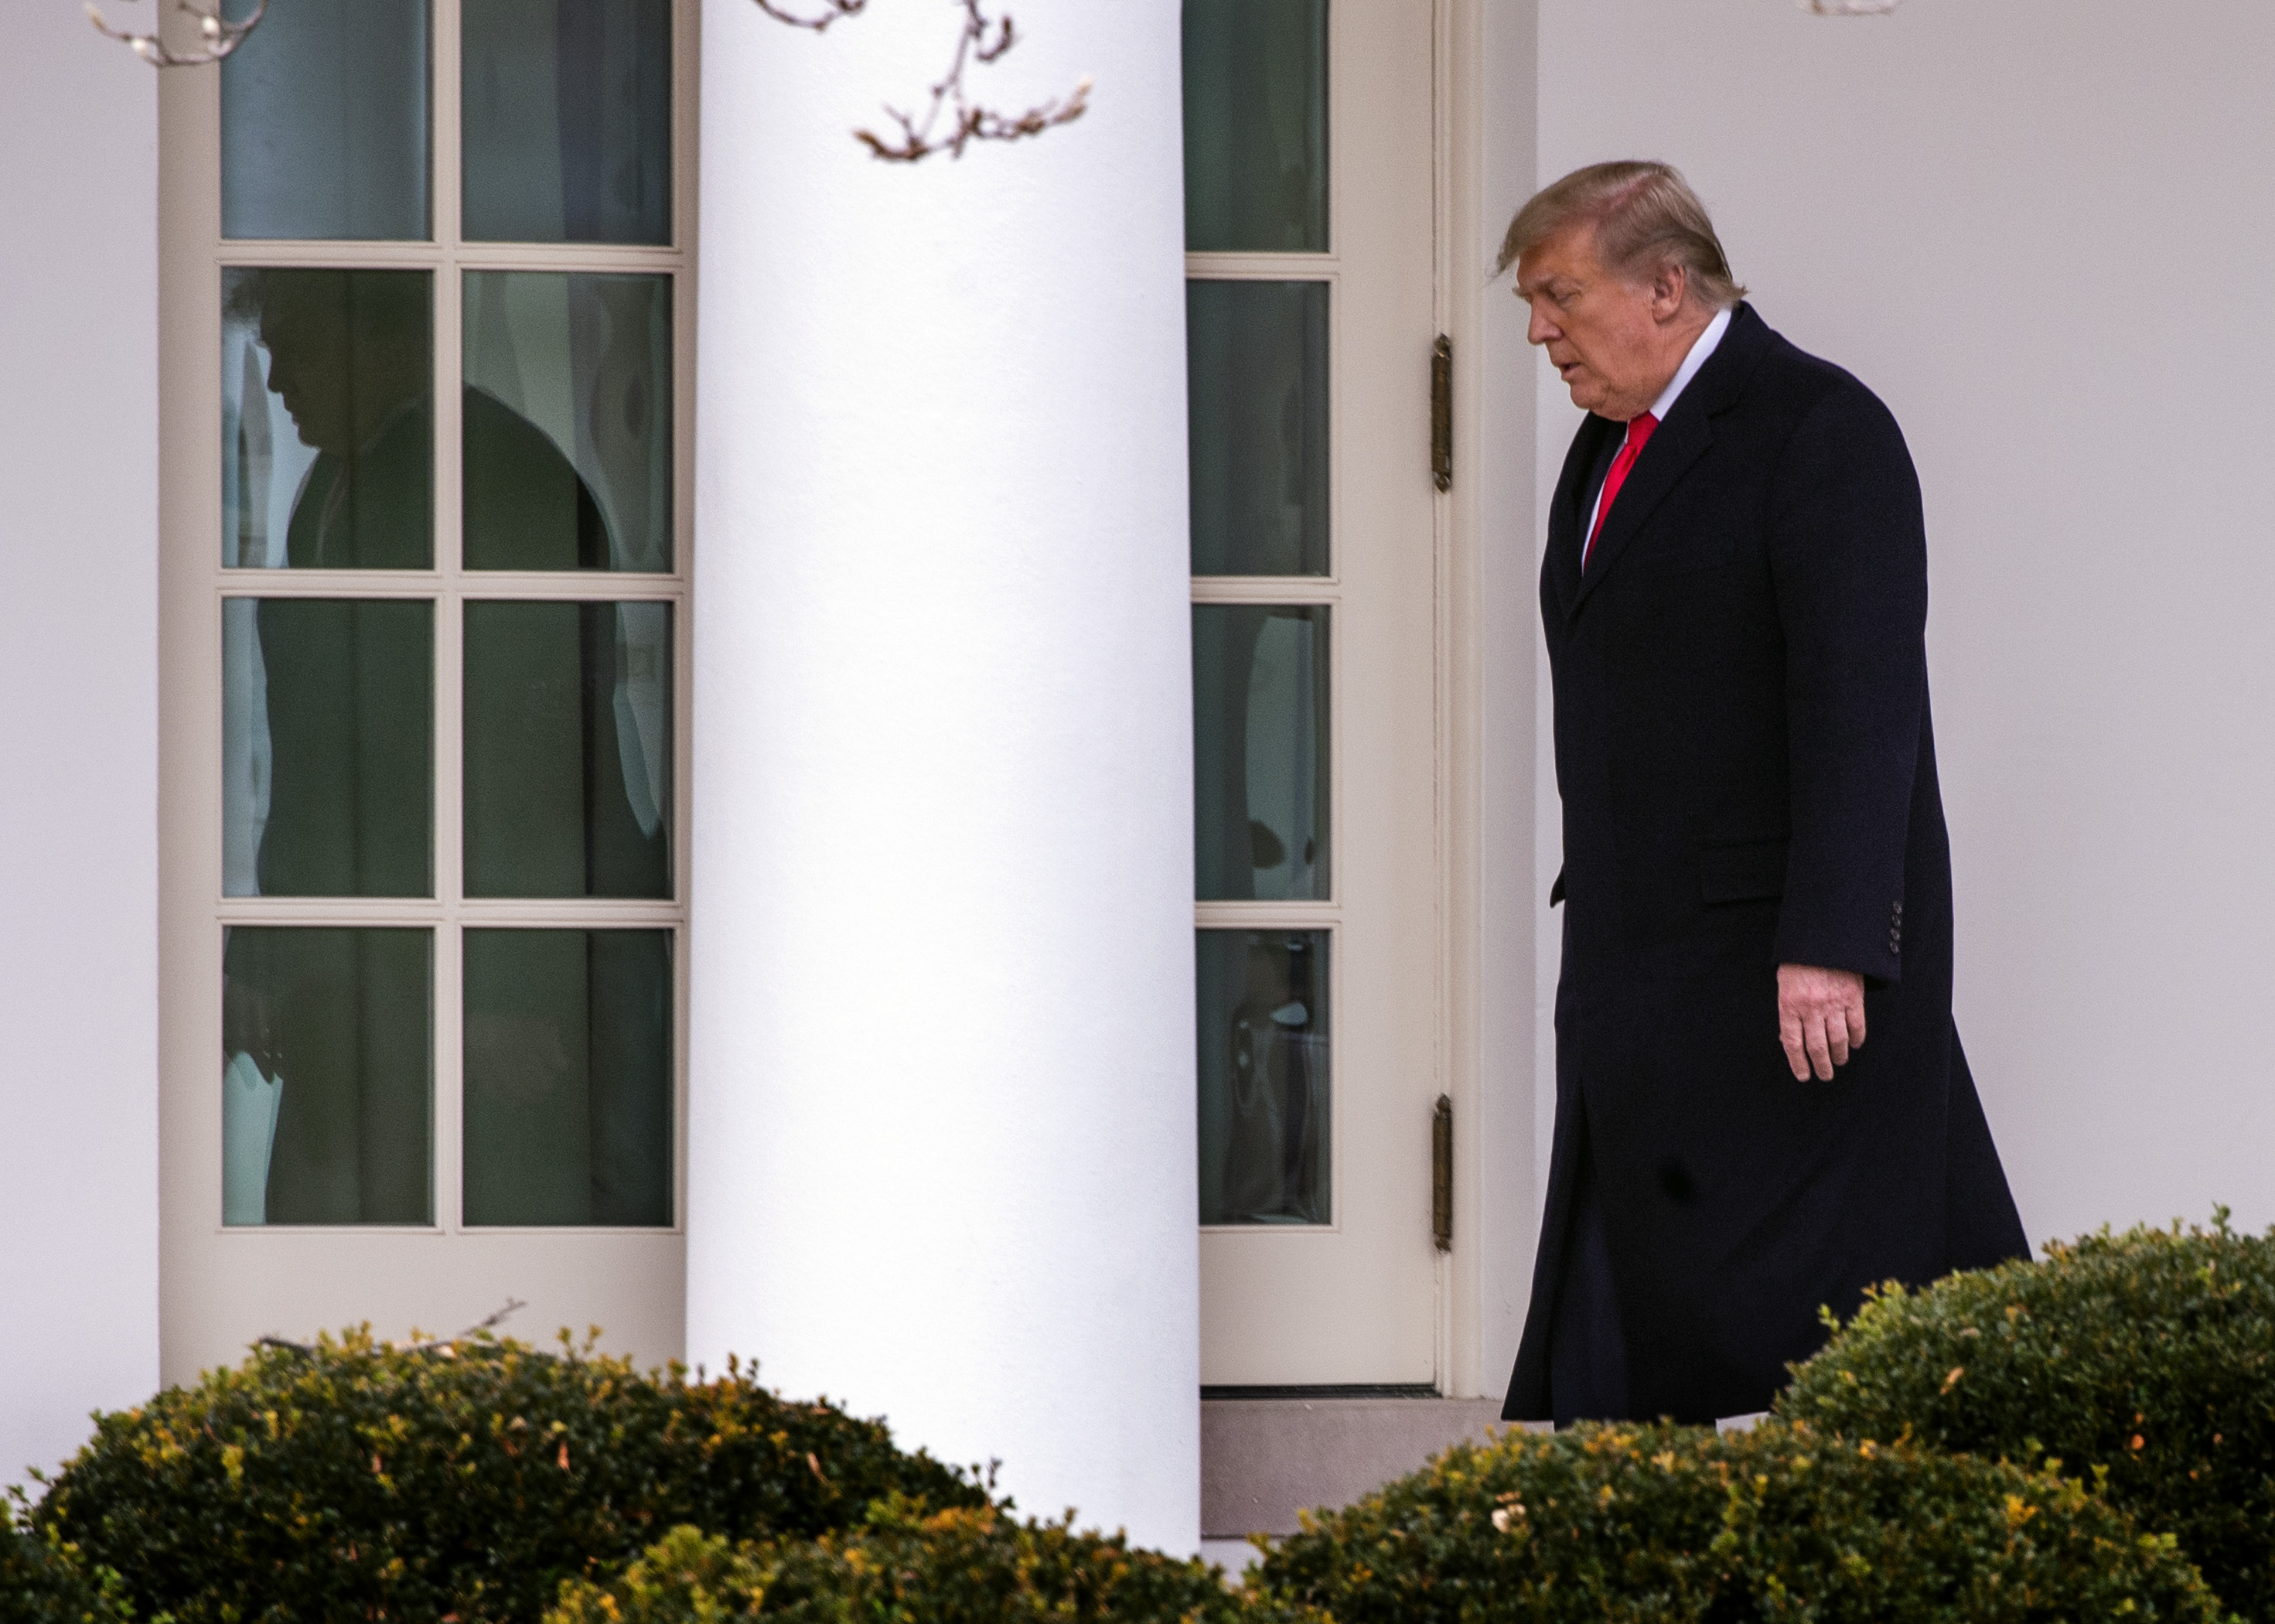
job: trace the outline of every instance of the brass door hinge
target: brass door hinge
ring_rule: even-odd
[[[1433,1116],[1432,1137],[1432,1217],[1434,1243],[1439,1252],[1450,1252],[1453,1236],[1453,1114],[1450,1098],[1443,1093],[1437,1099]]]
[[[1440,334],[1434,342],[1431,374],[1431,449],[1432,469],[1436,489],[1442,493],[1450,490],[1453,473],[1452,393],[1452,347],[1449,337]]]

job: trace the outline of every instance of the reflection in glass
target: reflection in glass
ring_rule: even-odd
[[[1327,993],[1327,932],[1204,930],[1198,933],[1199,1218],[1203,1224],[1322,1224],[1331,1221],[1329,1158],[1330,1107]]]
[[[669,1226],[672,1221],[672,986],[668,931],[469,930],[465,936],[465,1039],[464,1202],[468,1225]]]
[[[465,285],[465,557],[468,569],[668,570],[671,564],[672,481],[671,281],[656,276],[496,272],[467,274]]]
[[[427,930],[239,927],[224,931],[223,1034],[223,1221],[230,1225],[430,1224],[433,1220],[430,1168],[432,936]]]
[[[431,895],[433,607],[426,601],[230,598],[223,601],[223,878],[225,895],[417,896]]]
[[[1190,251],[1324,252],[1327,249],[1326,72],[1326,0],[1184,0],[1183,50],[1187,249]]]
[[[1198,575],[1321,575],[1328,570],[1328,288],[1322,283],[1192,280],[1187,283],[1191,569]]]
[[[431,276],[423,271],[231,268],[223,271],[223,565],[246,568],[423,569],[433,566]]]
[[[1197,897],[1203,901],[1326,899],[1328,890],[1327,608],[1206,604],[1193,607]]]
[[[220,68],[223,236],[238,239],[424,239],[429,236],[428,173],[429,20],[427,0],[280,0]]]
[[[476,601],[465,605],[464,744],[465,892],[468,895],[663,897],[671,895],[671,633],[669,605],[655,603]]]
[[[670,0],[464,0],[462,106],[465,236],[476,241],[665,243],[670,237]]]

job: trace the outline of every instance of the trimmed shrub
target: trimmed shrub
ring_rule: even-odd
[[[95,1437],[59,1474],[34,1514],[35,1524],[122,1575],[142,1613],[172,1612],[180,1624],[314,1624],[319,1620],[536,1620],[566,1578],[602,1575],[683,1522],[722,1534],[810,1537],[858,1523],[870,1500],[896,1491],[953,1507],[986,1505],[982,1489],[925,1455],[900,1453],[881,1424],[856,1419],[828,1402],[790,1402],[759,1387],[747,1370],[705,1382],[636,1371],[628,1361],[565,1348],[560,1357],[487,1336],[412,1349],[393,1349],[357,1331],[306,1350],[271,1347],[131,1411],[98,1416]]]
[[[2213,1229],[2137,1229],[2049,1245],[2045,1261],[1953,1276],[1921,1292],[1884,1288],[1795,1377],[1777,1413],[1854,1437],[1908,1437],[1935,1448],[2014,1458],[2094,1480],[2144,1527],[2173,1534],[2226,1606],[2249,1620],[2275,1620],[2275,1238],[2235,1235],[2220,1210]]]
[[[1303,1624],[1308,1616],[1225,1586],[1220,1569],[1128,1546],[1122,1537],[1074,1532],[1069,1522],[1017,1522],[991,1507],[929,1512],[922,1505],[896,1499],[873,1505],[864,1528],[811,1543],[775,1541],[736,1545],[693,1528],[678,1528],[610,1583],[569,1583],[546,1624],[694,1624],[763,1617],[796,1624]]]
[[[1591,1425],[1553,1435],[1510,1432],[1486,1445],[1457,1445],[1421,1471],[1308,1525],[1251,1570],[1250,1584],[1284,1602],[1319,1606],[1341,1624],[1488,1624],[1493,1620],[1741,1624],[1741,1620],[1901,1620],[1903,1624],[1973,1624],[2119,1618],[2216,1624],[2216,1603],[2168,1537],[2147,1536],[2077,1483],[2001,1463],[1835,1438],[1772,1422],[1735,1436],[1669,1426]]]
[[[21,1527],[14,1515],[15,1507],[0,1499],[0,1624],[129,1624],[133,1612],[124,1601],[124,1588],[117,1574],[103,1570],[91,1576],[83,1570],[76,1552],[52,1537]]]

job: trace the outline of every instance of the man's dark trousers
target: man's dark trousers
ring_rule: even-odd
[[[1820,1304],[1849,1314],[1872,1282],[1920,1282],[2028,1252],[1952,1019],[1953,900],[1924,669],[1926,557],[1919,487],[1900,428],[1881,402],[1842,370],[1801,352],[1743,306],[1636,462],[1581,568],[1581,528],[1622,425],[1591,415],[1574,439],[1554,496],[1540,595],[1552,672],[1566,864],[1551,899],[1567,910],[1556,1011],[1558,1110],[1547,1200],[1527,1324],[1503,1414],[1512,1420],[1620,1416],[1697,1422],[1766,1409],[1788,1363],[1821,1345]],[[1865,977],[1868,1039],[1831,1083],[1795,1081],[1779,1039],[1775,969],[1783,963],[1850,970]]]

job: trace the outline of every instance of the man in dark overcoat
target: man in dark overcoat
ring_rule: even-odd
[[[1610,163],[1581,170],[1540,193],[1513,222],[1502,253],[1531,312],[1530,333],[1586,411],[1555,487],[1541,581],[1564,839],[1562,963],[1555,1010],[1558,1103],[1550,1180],[1528,1319],[1503,1414],[1509,1419],[1658,1418],[1700,1423],[1757,1412],[1824,1337],[1819,1305],[1848,1314],[1874,1281],[1920,1282],[2029,1251],[1952,1020],[1953,899],[1924,659],[1927,564],[1920,488],[1901,431],[1886,407],[1853,376],[1788,344],[1743,301],[1703,205],[1665,164]]]

